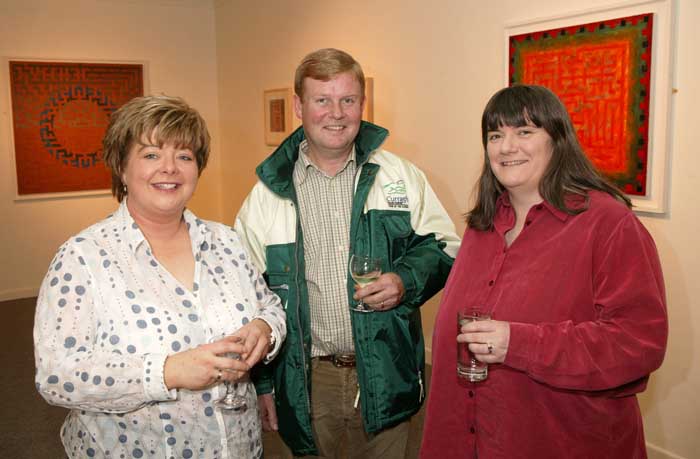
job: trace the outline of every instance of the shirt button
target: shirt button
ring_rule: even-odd
[[[528,226],[531,224],[531,221],[527,220],[529,221],[526,221],[525,225]]]
[[[494,281],[492,280],[489,281],[489,286],[493,286],[494,285]]]
[[[471,426],[469,430],[470,430],[470,433],[475,434],[476,430],[475,427]]]
[[[474,397],[474,393],[471,389],[468,393],[469,397],[472,398]]]
[[[543,206],[542,205],[538,205],[537,207],[536,205],[536,210],[542,210]]]

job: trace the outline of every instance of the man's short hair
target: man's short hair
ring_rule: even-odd
[[[362,97],[364,97],[365,85],[365,78],[361,66],[352,56],[345,52],[334,48],[325,48],[313,52],[305,56],[296,70],[294,87],[296,95],[302,100],[304,88],[303,82],[306,77],[322,81],[328,81],[340,74],[348,72],[352,74],[360,84]]]

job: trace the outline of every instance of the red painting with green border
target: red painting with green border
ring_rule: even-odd
[[[567,107],[583,149],[598,169],[628,194],[646,196],[647,184],[651,53],[653,14],[649,13],[596,22],[509,36],[509,81],[511,85],[518,83],[543,85],[556,93]]]

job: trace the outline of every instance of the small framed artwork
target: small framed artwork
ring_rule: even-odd
[[[362,119],[369,122],[374,123],[374,81],[372,77],[365,77],[365,103],[363,111]]]
[[[292,132],[292,93],[290,88],[266,90],[264,90],[264,114],[265,120],[264,125],[265,133],[264,138],[266,144],[271,146],[278,145]]]
[[[108,193],[111,186],[111,176],[102,159],[102,140],[112,113],[131,98],[144,95],[144,65],[135,63],[103,63],[7,59],[9,69],[16,187],[18,200]]]
[[[629,196],[638,211],[660,213],[666,212],[666,168],[668,163],[670,106],[672,74],[671,50],[672,42],[672,0],[635,1],[601,10],[593,9],[553,18],[513,24],[506,27],[506,72],[508,85],[520,83],[546,86],[559,96],[569,112],[583,149],[597,168]]]

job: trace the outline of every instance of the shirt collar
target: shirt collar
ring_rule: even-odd
[[[539,204],[534,205],[533,208],[547,209],[551,214],[564,223],[570,216],[569,214],[557,208],[547,201],[544,200]],[[505,208],[511,208],[512,206],[510,202],[508,191],[504,191],[498,198],[496,203],[497,209],[502,207]],[[581,198],[574,196],[566,199],[566,203],[571,207],[576,207]]]
[[[208,226],[205,222],[194,215],[187,207],[182,214],[188,229],[193,251],[196,255],[197,261],[199,261],[199,252],[208,250],[212,244],[212,234]]]
[[[306,180],[309,168],[312,167],[324,175],[326,174],[316,166],[308,156],[308,140],[304,139],[299,146],[299,156],[297,161],[301,163],[301,167],[299,171],[299,178],[301,184]],[[354,144],[351,151],[343,166],[338,173],[344,171],[350,163],[356,161],[356,152]]]
[[[146,248],[150,252],[150,247],[143,233],[129,212],[127,205],[128,195],[121,203],[114,216],[123,232],[123,237],[132,253],[136,253],[144,243]],[[194,253],[198,253],[201,250],[207,250],[211,242],[211,233],[203,221],[198,218],[189,210],[185,208],[183,215],[189,234]]]
[[[127,203],[128,196],[126,196],[121,203],[114,215],[123,233],[123,237],[132,253],[135,253],[138,249],[146,240],[140,229],[128,210]]]

